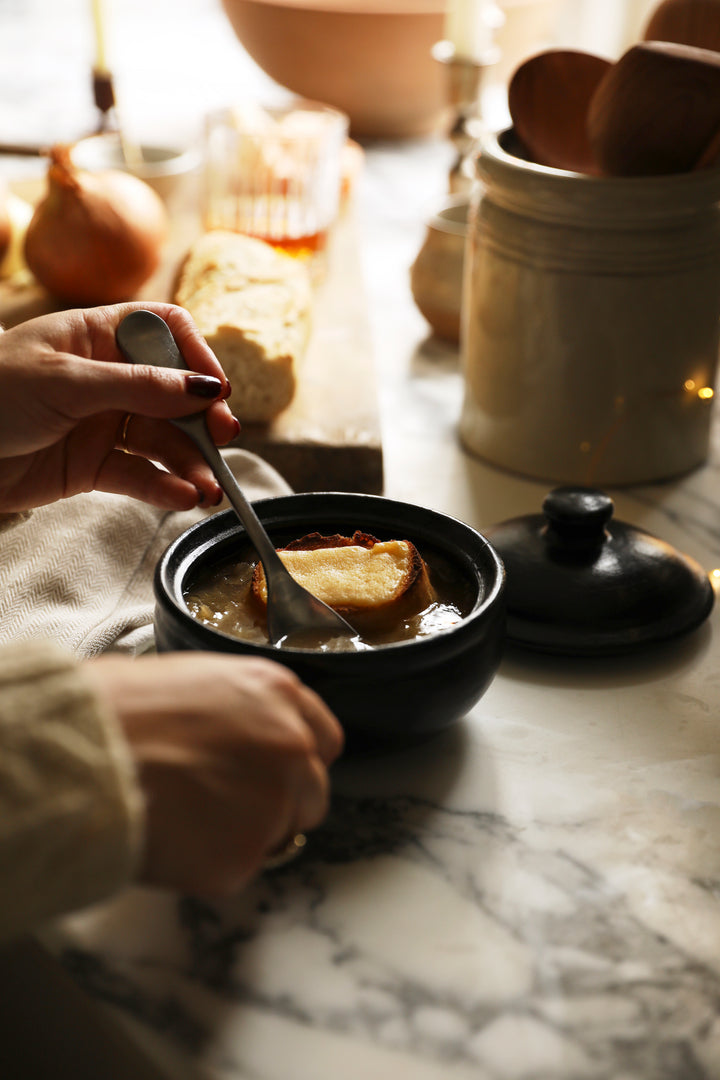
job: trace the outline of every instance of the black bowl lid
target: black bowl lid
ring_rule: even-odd
[[[507,578],[507,640],[536,650],[571,655],[602,655],[621,653],[678,636],[697,627],[709,615],[715,596],[707,574],[696,561],[653,535],[612,518],[614,507],[611,497],[591,488],[559,487],[547,494],[542,506],[543,513],[510,519],[484,532],[505,563]]]

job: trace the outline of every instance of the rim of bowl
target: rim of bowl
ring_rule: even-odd
[[[109,142],[101,143],[104,136],[101,134],[88,137],[77,142],[71,150],[71,155],[77,167],[91,171],[106,169],[118,169],[131,172],[143,178],[171,176],[181,173],[189,172],[199,166],[201,159],[200,151],[193,147],[176,147],[164,145],[140,143],[139,147],[144,159],[135,164],[129,164],[123,161],[121,153],[108,153]]]
[[[463,237],[467,235],[469,227],[470,198],[468,194],[448,197],[432,216],[429,222],[429,226],[438,231],[444,232],[450,235]]]
[[[346,140],[348,133],[350,121],[346,112],[340,107],[305,96],[295,94],[283,102],[269,102],[261,106],[262,111],[272,120],[278,120],[299,111],[323,115],[335,122],[335,134]],[[221,123],[233,133],[244,134],[242,115],[231,105],[224,105],[207,111],[204,120],[206,137],[210,134],[213,126]],[[295,133],[292,128],[281,132],[280,137],[283,143],[291,143],[296,140],[303,142],[307,139],[307,133],[301,130]],[[248,134],[262,138],[262,131],[248,130]]]
[[[443,0],[345,0],[341,4],[336,0],[241,0],[242,3],[258,7],[277,7],[311,12],[317,11],[334,15],[390,16],[430,16],[434,18],[443,14],[445,7]],[[232,7],[232,0],[225,0],[226,6]]]
[[[487,587],[483,596],[479,591],[471,610],[453,625],[428,635],[403,641],[384,643],[380,646],[358,652],[332,652],[284,647],[280,650],[269,644],[251,642],[199,622],[190,612],[182,599],[182,586],[189,571],[223,539],[245,531],[232,509],[226,509],[194,523],[169,544],[157,565],[154,578],[156,602],[170,604],[183,623],[226,641],[234,641],[250,646],[260,654],[276,658],[280,652],[300,658],[323,658],[323,663],[342,664],[352,657],[352,663],[372,663],[374,659],[387,653],[410,648],[416,650],[437,647],[433,644],[471,631],[476,622],[501,601],[505,588],[505,567],[499,555],[489,540],[473,526],[441,511],[380,496],[337,492],[311,492],[271,497],[257,501],[253,505],[268,530],[292,527],[293,522],[267,521],[262,512],[297,499],[315,500],[324,505],[320,517],[324,512],[327,522],[347,517],[343,509],[333,512],[333,500],[352,501],[370,510],[390,506],[402,513],[431,515],[431,519],[451,525],[471,536],[490,560],[494,570],[493,580],[489,583],[479,569],[475,559],[461,551],[461,570],[472,576],[471,567],[475,574],[474,581],[482,580]],[[189,550],[178,562],[171,579],[170,565],[179,550],[190,544],[197,534],[214,528],[215,535]],[[445,553],[441,534],[439,539],[426,537],[420,541]],[[386,529],[381,520],[362,523],[365,530]],[[412,541],[422,529],[420,525],[407,528]],[[221,528],[219,519],[227,521],[228,528]],[[321,520],[316,522],[318,531],[324,524]],[[310,520],[317,521],[316,517],[309,515]]]
[[[720,181],[720,166],[714,165],[707,168],[675,173],[623,176],[595,175],[543,165],[522,156],[522,148],[514,128],[510,126],[499,131],[488,132],[481,137],[481,148],[475,159],[475,177],[482,177],[483,166],[489,157],[504,169],[519,170],[537,178],[546,178],[547,182],[564,187],[571,185],[622,193],[637,191],[658,196],[668,192],[678,196],[684,195],[692,197],[693,192],[706,190],[716,200]]]

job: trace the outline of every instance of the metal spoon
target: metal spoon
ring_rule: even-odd
[[[267,623],[269,640],[276,647],[297,645],[301,647],[314,634],[329,640],[339,636],[359,643],[356,632],[351,625],[331,608],[300,585],[287,570],[253,508],[244,495],[209,434],[204,412],[170,421],[191,438],[202,454],[223,489],[257,551],[264,568],[267,586]],[[167,324],[158,316],[147,310],[136,310],[123,319],[116,332],[117,343],[126,359],[133,363],[187,370],[187,365],[183,359]]]

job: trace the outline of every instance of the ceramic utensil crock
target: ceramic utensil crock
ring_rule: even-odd
[[[465,389],[459,432],[465,447],[492,463],[532,477],[570,484],[615,485],[661,480],[687,472],[707,458],[718,353],[720,321],[720,168],[645,178],[595,177],[541,166],[521,159],[511,130],[485,139],[477,160],[478,186],[471,206],[463,301],[462,351]]]

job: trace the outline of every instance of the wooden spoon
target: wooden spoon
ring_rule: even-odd
[[[598,171],[586,132],[586,111],[598,84],[611,66],[609,61],[595,55],[575,50],[551,49],[535,55],[522,63],[511,77],[508,92],[508,104],[515,131],[534,161],[543,165],[566,170],[592,173]]]
[[[719,127],[714,136],[708,144],[700,158],[696,164],[695,169],[700,169],[714,165],[720,162],[720,129]]]
[[[633,176],[666,174],[690,171],[706,162],[706,152],[720,129],[720,53],[679,44],[651,41],[634,45],[610,68],[599,84],[588,109],[587,129],[590,144],[602,171],[610,175]]]
[[[720,51],[720,0],[663,0],[651,15],[643,34],[644,40],[653,40],[680,43],[702,48]]]

